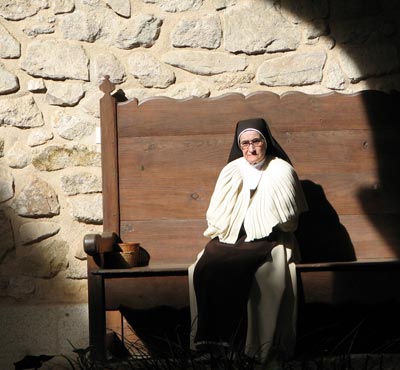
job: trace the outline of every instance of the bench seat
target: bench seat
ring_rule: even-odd
[[[143,277],[168,276],[186,276],[189,265],[187,264],[159,264],[123,269],[101,268],[90,271],[94,275],[99,275],[105,278]],[[377,269],[400,268],[400,261],[397,259],[383,260],[375,259],[377,260],[361,261],[354,261],[318,263],[299,263],[295,265],[298,272],[325,271],[352,271]]]

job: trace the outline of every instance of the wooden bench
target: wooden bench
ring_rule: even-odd
[[[319,96],[293,92],[279,96],[270,92],[258,92],[250,95],[230,94],[214,98],[193,98],[182,100],[159,97],[147,99],[139,104],[137,100],[126,101],[120,91],[114,92],[115,86],[106,79],[100,87],[104,94],[100,101],[103,198],[103,235],[85,235],[84,248],[87,254],[90,344],[94,346],[99,357],[106,355],[107,312],[119,310],[122,305],[143,308],[161,305],[180,307],[188,305],[187,268],[207,242],[202,234],[205,228],[205,212],[219,172],[226,163],[237,121],[247,118],[262,117],[268,122],[274,135],[288,153],[301,180],[311,210],[302,216],[297,235],[303,260],[297,265],[304,301],[336,303],[351,300],[363,302],[398,299],[395,281],[399,276],[400,236],[400,177],[399,172],[400,144],[400,94],[369,91],[348,95],[333,93]],[[139,242],[150,259],[149,265],[127,269],[103,267],[105,253],[115,250],[120,240]]]

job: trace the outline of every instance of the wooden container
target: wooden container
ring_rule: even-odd
[[[139,266],[140,244],[138,243],[118,243],[119,251],[104,253],[104,268],[116,268],[114,269],[123,268],[129,268]]]
[[[139,252],[140,243],[134,242],[127,242],[125,243],[119,243],[118,246],[121,252]]]

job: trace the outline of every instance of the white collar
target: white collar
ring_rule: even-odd
[[[240,162],[240,168],[243,179],[243,184],[244,188],[251,190],[255,190],[260,182],[261,177],[263,173],[262,169],[266,161],[265,157],[261,162],[254,164],[250,164],[243,156]]]

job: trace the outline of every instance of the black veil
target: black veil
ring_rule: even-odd
[[[243,156],[242,151],[239,146],[238,142],[238,138],[241,133],[245,130],[250,129],[255,129],[262,133],[266,140],[267,144],[266,154],[281,158],[291,164],[291,162],[288,156],[280,145],[273,137],[267,124],[265,120],[261,118],[253,118],[239,121],[236,126],[235,134],[232,146],[228,160],[228,163],[238,158]]]

